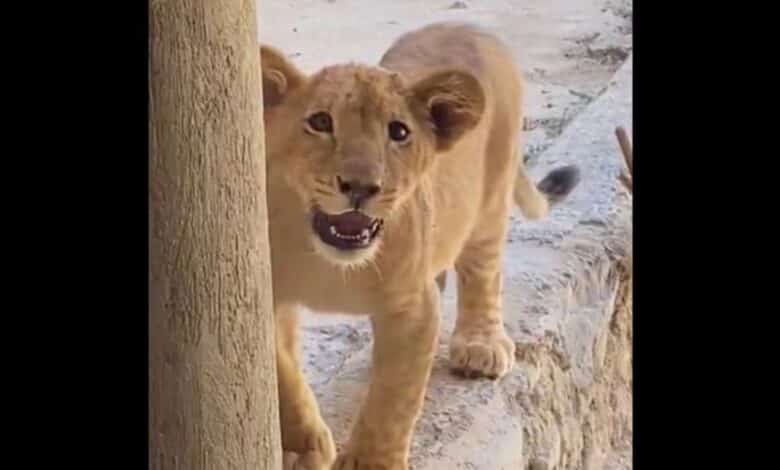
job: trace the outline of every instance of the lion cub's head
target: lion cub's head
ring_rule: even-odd
[[[467,73],[451,70],[435,71],[411,83],[397,73],[361,65],[341,65],[328,67],[311,76],[305,76],[273,48],[262,46],[261,53],[267,151],[267,159],[301,198],[305,210],[303,214],[311,228],[313,244],[319,253],[337,264],[350,265],[370,260],[380,245],[383,224],[396,214],[439,153],[446,151],[466,133],[477,125],[483,113],[485,102],[483,90],[476,78]]]

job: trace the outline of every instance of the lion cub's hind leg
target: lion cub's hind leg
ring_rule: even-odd
[[[484,203],[474,230],[456,261],[458,310],[455,328],[450,343],[450,364],[454,372],[469,377],[484,376],[497,379],[506,374],[514,364],[515,344],[506,334],[503,324],[501,306],[502,259],[511,206],[511,190],[514,179],[512,172],[506,172],[491,183],[491,194]],[[514,163],[510,157],[504,161],[511,167]]]
[[[469,377],[485,376],[492,378],[498,378],[506,374],[513,367],[515,350],[514,342],[507,335],[503,325],[500,296],[501,280],[501,240],[497,239],[472,240],[456,263],[457,281],[458,310],[456,324],[450,343],[450,364],[454,372]]]

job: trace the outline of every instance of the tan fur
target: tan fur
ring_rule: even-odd
[[[550,204],[526,174],[519,158],[518,134],[522,120],[522,83],[508,52],[496,39],[469,26],[437,24],[403,36],[383,57],[379,68],[348,64],[329,67],[310,77],[296,70],[278,50],[263,46],[262,53],[269,191],[270,233],[277,328],[278,372],[285,468],[310,469],[371,469],[406,470],[411,435],[421,408],[437,342],[441,272],[454,266],[458,276],[458,319],[450,345],[452,369],[499,378],[508,372],[514,363],[514,343],[505,333],[500,312],[501,260],[512,199],[529,219],[546,215]],[[319,312],[370,314],[375,338],[369,390],[349,439],[339,456],[298,365],[294,311],[303,306]],[[381,192],[366,205],[365,212],[386,221],[377,244],[359,253],[342,252],[320,241],[311,228],[310,213],[315,204],[332,214],[348,209],[348,199],[337,190],[336,177],[350,177],[381,184]],[[306,129],[306,117],[322,109],[333,115],[333,135],[315,134]],[[412,131],[409,144],[402,145],[389,140],[386,125],[393,119],[404,121]]]

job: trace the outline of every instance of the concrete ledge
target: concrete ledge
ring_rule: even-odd
[[[631,360],[632,322],[630,265],[631,251],[631,201],[617,179],[622,161],[614,134],[617,124],[632,129],[632,60],[631,56],[613,78],[606,92],[577,117],[531,171],[538,180],[553,167],[576,162],[582,169],[583,182],[564,204],[554,210],[546,220],[527,224],[517,217],[512,222],[505,261],[504,306],[506,327],[518,346],[518,366],[500,382],[460,379],[448,373],[448,344],[455,317],[454,281],[443,296],[444,316],[439,350],[412,448],[411,465],[416,470],[582,469],[591,470],[630,468],[630,444],[632,433]],[[305,321],[303,344],[306,371],[326,419],[338,443],[344,443],[366,390],[370,356],[371,334],[367,320],[328,316],[309,316]]]

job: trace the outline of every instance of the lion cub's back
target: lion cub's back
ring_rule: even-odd
[[[521,118],[522,81],[508,48],[493,36],[472,25],[453,23],[437,23],[406,34],[399,38],[382,58],[381,65],[387,69],[399,71],[412,81],[422,78],[433,70],[451,68],[470,72],[482,83],[486,96],[486,109],[481,124],[442,158],[434,171],[432,190],[436,207],[435,226],[436,247],[434,257],[434,269],[446,268],[450,266],[472,233],[480,216],[496,197],[501,198],[501,186],[509,192],[516,166],[516,151]]]
[[[435,23],[402,35],[381,58],[380,65],[385,68],[399,71],[412,80],[417,79],[435,69],[453,68],[471,72],[482,82],[489,100],[499,98],[502,102],[513,97],[503,95],[507,92],[519,98],[521,82],[510,51],[499,39],[475,25],[445,22],[447,23]]]

